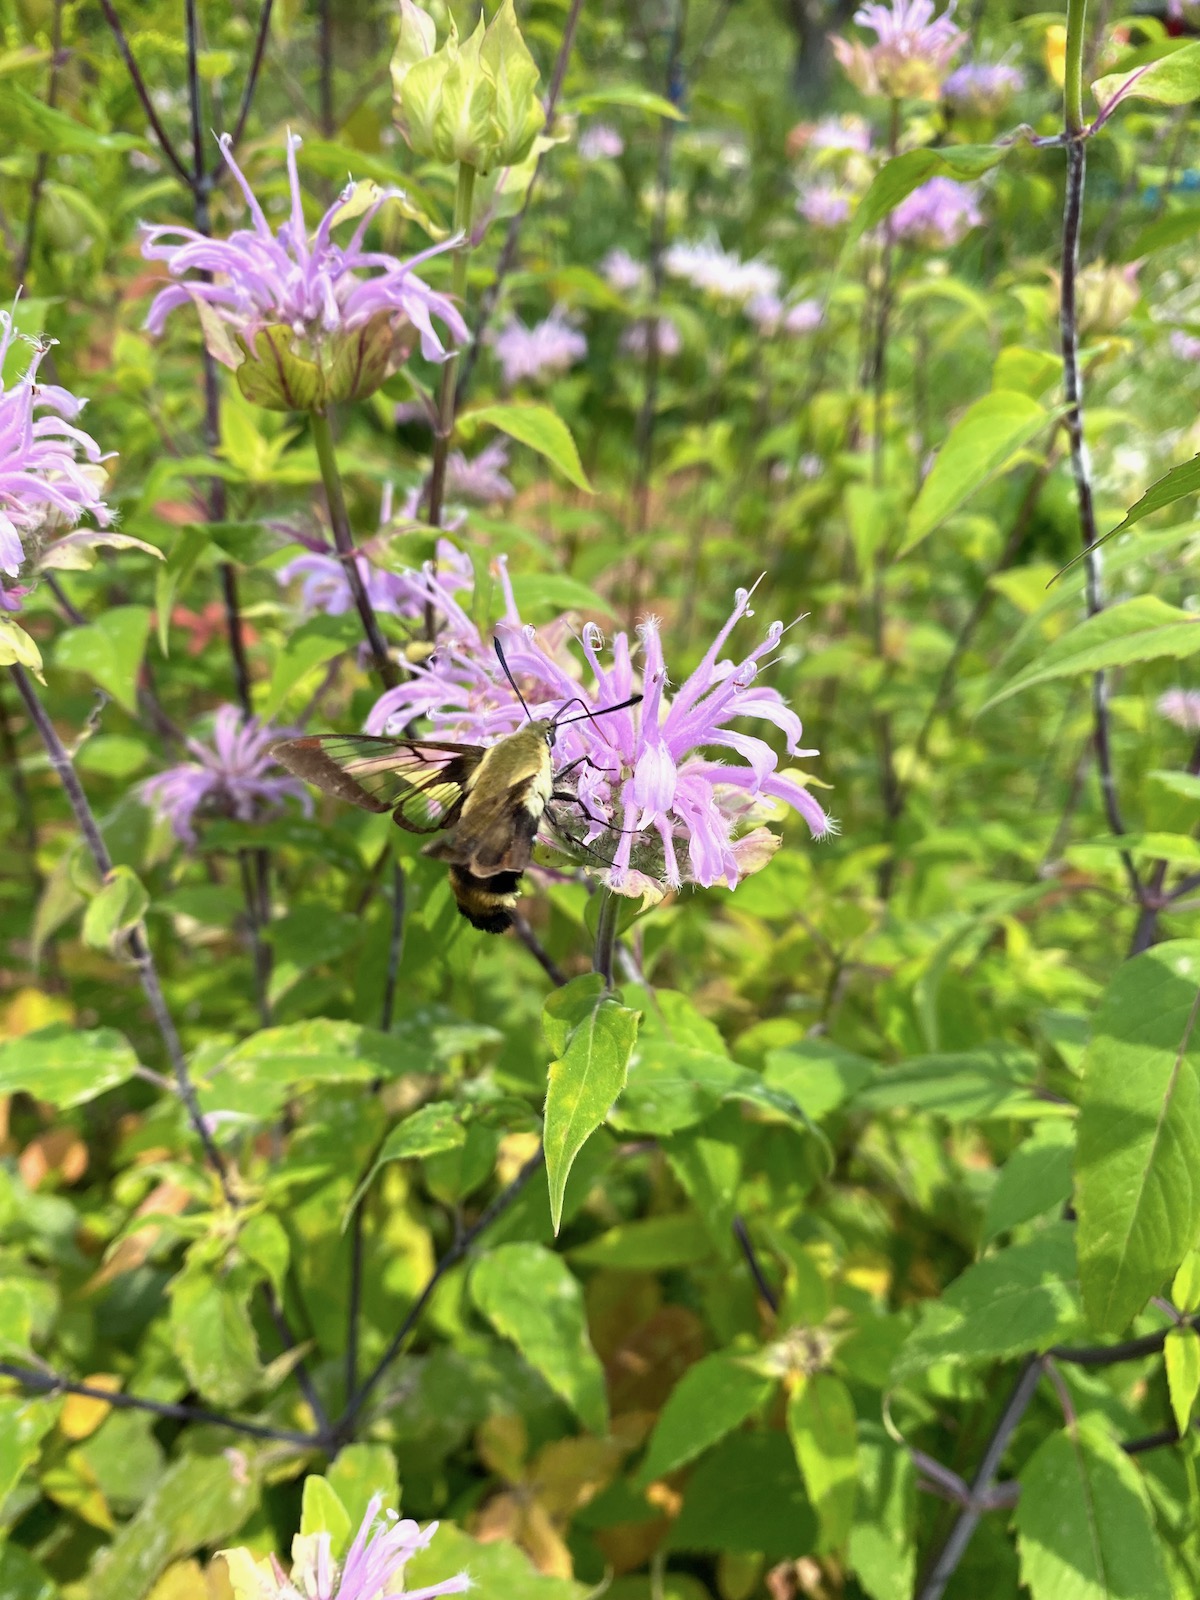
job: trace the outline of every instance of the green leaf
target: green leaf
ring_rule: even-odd
[[[53,654],[56,666],[87,675],[118,702],[131,716],[137,713],[137,680],[143,660],[150,627],[150,609],[143,605],[118,606],[104,612],[91,624],[69,630],[59,637]]]
[[[586,92],[575,100],[575,108],[581,115],[587,115],[598,109],[613,106],[642,110],[650,114],[678,121],[687,121],[685,114],[670,101],[636,84],[622,84]]]
[[[38,99],[17,84],[9,82],[5,86],[6,131],[9,139],[24,150],[51,155],[74,154],[83,155],[145,147],[143,139],[124,133],[104,133],[94,129]]]
[[[917,1554],[914,1535],[916,1519],[916,1472],[908,1450],[892,1441],[879,1423],[862,1422],[859,1426],[858,1457],[860,1472],[859,1496],[848,1548],[849,1564],[859,1584],[873,1600],[911,1600],[915,1584]]]
[[[386,1034],[342,1020],[315,1018],[258,1031],[225,1053],[207,1075],[207,1081],[199,1086],[203,1109],[231,1110],[266,1119],[274,1115],[303,1086],[324,1082],[369,1083],[378,1078],[389,1080],[407,1073],[420,1076],[429,1072],[437,1045],[428,1028],[416,1028],[409,1034]]]
[[[1068,1223],[1054,1223],[1031,1240],[1008,1248],[971,1266],[945,1290],[940,1300],[923,1302],[919,1322],[902,1349],[891,1373],[896,1383],[940,1361],[979,1364],[1049,1348],[1077,1326],[1081,1315],[1078,1291],[1073,1230]]]
[[[1098,1008],[1085,1061],[1076,1164],[1079,1262],[1084,1301],[1091,1322],[1102,1332],[1120,1333],[1183,1260],[1200,1231],[1200,1185],[1196,1180],[1196,1153],[1200,1145],[1200,1028],[1200,940],[1164,943],[1119,966]]]
[[[588,1339],[581,1288],[563,1260],[541,1246],[530,1243],[510,1243],[488,1253],[476,1264],[470,1279],[471,1298],[503,1338],[509,1339],[593,1434],[607,1433],[608,1414],[603,1371]]]
[[[866,1058],[842,1049],[818,1038],[767,1051],[763,1076],[767,1085],[785,1092],[815,1121],[819,1121],[864,1087],[876,1074],[875,1064]]]
[[[1164,1570],[1147,1490],[1137,1467],[1094,1419],[1085,1417],[1075,1428],[1052,1435],[1039,1446],[1020,1473],[1021,1493],[1014,1519],[1023,1580],[1034,1600],[1170,1600],[1171,1590]]]
[[[1015,390],[996,390],[971,405],[946,437],[909,515],[906,535],[896,557],[905,556],[970,498],[973,493],[1002,472],[1016,454],[1052,420],[1052,414],[1029,395]]]
[[[565,1185],[574,1160],[591,1133],[603,1122],[625,1083],[628,1063],[637,1033],[639,1013],[623,1006],[607,989],[600,974],[586,974],[551,992],[544,1006],[543,1029],[554,1058],[549,1065],[543,1136],[553,1225],[556,1235],[560,1226]]]
[[[300,1532],[301,1536],[326,1533],[330,1535],[331,1553],[335,1559],[341,1559],[349,1543],[353,1530],[350,1516],[336,1491],[323,1476],[312,1474],[305,1478],[303,1487]]]
[[[507,402],[476,408],[459,416],[458,431],[470,434],[479,425],[490,425],[537,452],[547,459],[576,487],[589,494],[594,492],[584,472],[573,437],[566,425],[549,407],[535,403]]]
[[[20,1395],[0,1395],[0,1502],[5,1501],[16,1486],[25,1470],[37,1459],[41,1439],[54,1425],[61,1402]]]
[[[1179,1311],[1192,1314],[1200,1310],[1200,1250],[1194,1249],[1188,1252],[1175,1275],[1171,1288],[1170,1301]]]
[[[817,1553],[831,1554],[843,1548],[850,1535],[858,1488],[857,1431],[855,1405],[844,1382],[833,1374],[820,1372],[803,1379],[788,1399],[787,1427],[809,1498],[817,1514],[820,1531]]]
[[[1060,1208],[1070,1198],[1075,1131],[1071,1122],[1046,1122],[1013,1152],[1001,1170],[987,1201],[981,1242],[986,1245],[1018,1225]]]
[[[1189,1430],[1194,1403],[1200,1386],[1200,1336],[1194,1327],[1180,1326],[1171,1329],[1167,1335],[1164,1347],[1165,1365],[1171,1406],[1179,1434],[1186,1435]]]
[[[260,1268],[277,1293],[282,1297],[284,1290],[284,1284],[291,1253],[290,1241],[286,1230],[277,1217],[268,1212],[260,1212],[248,1219],[238,1234],[238,1247],[244,1257]]]
[[[1105,109],[1114,99],[1138,98],[1165,105],[1183,105],[1200,97],[1200,43],[1186,43],[1166,56],[1126,73],[1113,73],[1094,81],[1090,87],[1098,105]]]
[[[966,1051],[915,1056],[895,1066],[884,1068],[855,1094],[852,1103],[855,1108],[876,1111],[899,1109],[937,1114],[953,1121],[1014,1116],[1039,1117],[1062,1110],[1032,1095],[1033,1057],[1012,1048],[989,1051]]]
[[[284,704],[290,692],[310,672],[353,647],[361,638],[361,626],[356,612],[339,616],[318,616],[303,624],[291,634],[283,648],[276,656],[265,700],[255,710],[264,721],[274,718]]]
[[[346,1219],[350,1217],[382,1167],[394,1161],[425,1158],[457,1149],[466,1142],[467,1132],[462,1113],[463,1108],[452,1102],[434,1102],[420,1108],[391,1130],[370,1169],[354,1193],[347,1208]]]
[[[90,900],[84,916],[82,930],[84,942],[93,948],[115,954],[131,930],[140,923],[150,903],[149,895],[135,873],[127,866],[117,865],[109,872],[99,893]]]
[[[524,1551],[507,1539],[490,1542],[478,1542],[451,1523],[442,1522],[434,1539],[424,1550],[420,1550],[404,1565],[404,1590],[430,1587],[466,1571],[470,1572],[472,1600],[587,1600],[591,1588],[571,1580],[543,1575],[535,1568]]]
[[[637,1481],[642,1488],[691,1461],[761,1410],[775,1389],[775,1381],[730,1352],[714,1352],[689,1367],[672,1390],[656,1422]]]
[[[221,1447],[211,1455],[183,1455],[169,1466],[132,1520],[122,1527],[111,1544],[99,1551],[83,1585],[89,1600],[126,1600],[146,1595],[168,1564],[197,1550],[221,1547],[238,1531],[258,1505],[259,1489],[251,1458],[241,1451],[237,1468]]]
[[[876,175],[851,220],[843,253],[865,233],[882,221],[902,200],[933,176],[944,176],[964,182],[976,179],[1001,162],[1009,151],[1006,147],[961,145],[907,151],[887,161]]]
[[[564,573],[514,574],[510,580],[518,610],[524,616],[539,606],[549,607],[558,612],[572,609],[614,615],[612,605],[588,586]]]
[[[199,1268],[187,1268],[170,1285],[170,1324],[173,1347],[193,1387],[210,1403],[235,1408],[260,1387],[264,1379],[249,1309],[251,1281],[245,1271],[219,1276]]]
[[[1149,488],[1117,525],[1097,541],[1097,545],[1103,544],[1151,514],[1189,495],[1200,492],[1200,455],[1196,455],[1191,460],[1173,468]]]
[[[732,1432],[702,1461],[689,1478],[682,1509],[668,1536],[669,1549],[717,1553],[738,1552],[762,1554],[770,1562],[792,1559],[812,1553],[817,1537],[816,1517],[808,1501],[793,1451],[787,1437],[778,1430]]]
[[[155,607],[158,644],[163,655],[168,656],[170,624],[176,597],[184,591],[209,545],[206,526],[191,524],[181,529],[164,563],[155,574]]]
[[[360,1526],[372,1497],[377,1493],[383,1496],[383,1510],[399,1510],[400,1496],[396,1459],[391,1448],[384,1444],[360,1442],[344,1446],[326,1470],[325,1477],[349,1515],[351,1527],[355,1530]]]
[[[0,1043],[0,1095],[23,1091],[62,1110],[85,1103],[136,1074],[138,1063],[134,1051],[122,1034],[112,1029],[77,1031],[64,1024],[57,1024]]]
[[[1165,658],[1184,659],[1200,651],[1200,616],[1170,605],[1153,595],[1141,595],[1117,604],[1091,616],[1042,649],[1038,657],[989,698],[981,710],[986,711],[1030,687],[1064,677],[1093,673],[1102,669]]]
[[[612,1124],[622,1131],[665,1135],[696,1124],[710,1115],[733,1089],[751,1075],[729,1059],[723,1038],[714,1024],[700,1015],[685,994],[669,990],[657,990],[645,1008],[631,1061],[626,1088],[613,1112]]]
[[[636,1271],[656,1271],[693,1264],[709,1258],[712,1253],[712,1239],[698,1217],[686,1212],[674,1212],[619,1224],[570,1252],[573,1260],[587,1266]]]
[[[21,665],[29,668],[40,681],[44,682],[41,653],[34,639],[10,617],[0,615],[0,665]]]

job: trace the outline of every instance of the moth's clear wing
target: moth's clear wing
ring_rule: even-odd
[[[462,802],[467,782],[485,752],[481,746],[431,741],[407,741],[364,735],[316,735],[276,742],[270,753],[288,770],[326,792],[372,812],[393,812],[396,823],[415,833],[434,833],[451,824]]]

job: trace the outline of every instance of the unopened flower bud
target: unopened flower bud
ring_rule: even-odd
[[[453,18],[443,47],[435,49],[434,19],[412,0],[401,0],[401,28],[391,65],[395,120],[415,154],[449,163],[464,163],[481,172],[525,161],[546,118],[537,93],[538,70],[517,26],[512,0],[505,0],[488,26],[481,20],[469,38],[461,43]]]

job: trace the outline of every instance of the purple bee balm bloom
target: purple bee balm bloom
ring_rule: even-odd
[[[863,5],[854,15],[855,24],[876,34],[876,42],[870,46],[833,35],[831,41],[835,54],[853,84],[862,92],[894,99],[934,99],[954,59],[966,41],[966,34],[952,22],[953,2],[942,15],[935,18],[933,0],[893,0],[890,5],[875,3]]]
[[[577,149],[581,159],[589,162],[619,158],[625,150],[624,141],[619,132],[607,124],[595,123],[588,127],[580,136]]]
[[[682,340],[674,321],[665,315],[656,318],[656,342],[659,356],[664,359],[671,359],[678,355],[682,348]],[[646,355],[648,349],[650,319],[639,319],[624,330],[619,341],[620,349],[626,354],[641,357]]]
[[[7,388],[0,381],[0,572],[17,577],[30,545],[39,546],[46,536],[74,526],[89,513],[102,528],[111,524],[111,513],[99,495],[108,475],[101,464],[106,458],[93,438],[73,425],[85,403],[60,386],[38,383],[36,373],[49,345],[34,345],[31,361],[23,375]],[[0,369],[17,337],[10,315],[0,312]],[[26,590],[9,585],[0,604],[7,611],[17,610]]]
[[[556,307],[549,317],[528,328],[518,319],[513,317],[495,338],[494,349],[502,368],[505,385],[511,388],[524,379],[535,380],[543,377],[560,375],[587,356],[587,341],[583,334],[571,324],[565,312]]]
[[[975,200],[975,190],[940,175],[932,178],[908,195],[894,210],[890,225],[896,238],[931,249],[947,249],[958,243],[970,229],[981,224],[982,217]]]
[[[275,572],[280,584],[287,584],[297,579],[301,580],[300,605],[305,615],[323,614],[333,616],[345,614],[354,609],[355,601],[341,560],[337,555],[312,552],[294,558]],[[365,555],[357,555],[356,560],[363,585],[376,613],[411,618],[423,615],[425,596],[420,573],[415,570],[391,572],[373,565]],[[470,557],[444,538],[437,543],[437,564],[442,583],[452,592],[471,585],[473,573]]]
[[[333,1558],[329,1533],[300,1536],[293,1543],[293,1563],[290,1575],[286,1575],[275,1557],[270,1558],[270,1576],[243,1551],[225,1553],[245,1558],[264,1600],[434,1600],[438,1597],[465,1593],[472,1585],[467,1574],[459,1574],[426,1587],[411,1589],[404,1588],[404,1569],[409,1560],[430,1545],[439,1525],[436,1521],[421,1529],[418,1523],[390,1512],[381,1515],[382,1495],[375,1495],[369,1502],[362,1522],[341,1564]]]
[[[601,272],[608,284],[617,292],[623,294],[633,294],[645,292],[650,286],[650,274],[648,266],[635,258],[622,248],[616,247],[609,251],[601,264]]]
[[[447,456],[445,492],[449,496],[484,504],[513,498],[514,488],[503,473],[508,466],[508,448],[504,440],[496,440],[473,458],[468,459],[462,452],[453,451]]]
[[[817,183],[805,187],[800,193],[796,207],[801,216],[815,227],[830,229],[841,225],[849,219],[851,208],[850,197],[833,183]]]
[[[758,295],[778,295],[781,275],[776,268],[762,261],[743,262],[736,253],[723,249],[712,240],[694,244],[683,243],[672,246],[662,258],[668,275],[685,280],[698,289],[742,304]]]
[[[1179,359],[1194,362],[1200,359],[1200,339],[1180,329],[1173,329],[1170,335],[1169,346],[1172,353]]]
[[[995,63],[979,62],[965,64],[954,71],[945,81],[942,90],[943,99],[958,112],[981,116],[997,116],[1025,86],[1024,75],[1015,67],[1005,62]]]
[[[804,148],[812,150],[850,151],[865,154],[871,150],[871,129],[864,119],[855,116],[827,117],[818,120],[808,133]]]
[[[419,332],[422,354],[431,361],[444,361],[451,352],[433,326],[434,317],[445,325],[452,345],[465,343],[469,332],[452,300],[430,288],[412,269],[420,263],[458,244],[450,239],[406,261],[363,247],[367,229],[383,203],[400,191],[377,190],[345,245],[334,244],[332,232],[343,206],[355,196],[355,185],[349,186],[322,218],[311,238],[306,227],[296,161],[300,138],[289,133],[285,149],[292,203],[289,217],[275,233],[232,153],[230,135],[221,135],[220,152],[242,191],[254,225],[220,241],[176,225],[143,226],[142,255],[148,259],[164,261],[172,277],[187,280],[162,289],[153,300],[145,325],[152,334],[160,333],[169,314],[192,303],[201,313],[213,355],[234,368],[241,364],[231,338],[212,338],[214,316],[253,350],[259,330],[284,327],[291,336],[293,354],[319,364],[341,337],[359,330],[382,313],[397,333],[408,322]]]
[[[821,302],[813,297],[797,301],[785,311],[783,322],[784,332],[797,338],[815,331],[823,322],[824,314]]]
[[[198,842],[193,824],[198,814],[252,821],[270,811],[280,809],[287,798],[297,798],[308,815],[313,802],[305,786],[290,776],[279,772],[268,753],[271,743],[280,736],[280,730],[245,719],[239,707],[224,705],[215,713],[212,746],[190,738],[186,744],[196,760],[179,764],[143,782],[138,793],[160,818],[168,820],[178,839],[190,848]]]
[[[1200,732],[1200,691],[1176,688],[1163,693],[1157,701],[1157,709],[1160,715],[1182,729],[1189,732]]]
[[[801,723],[775,689],[755,685],[759,660],[778,646],[784,625],[773,623],[762,642],[738,663],[721,655],[733,626],[749,613],[750,592],[739,589],[734,611],[697,668],[668,700],[666,670],[657,623],[650,618],[640,626],[642,704],[602,716],[596,714],[628,698],[637,689],[628,635],[616,634],[608,666],[600,661],[601,634],[589,623],[580,641],[595,687],[582,685],[566,619],[539,633],[521,623],[504,565],[499,567],[507,607],[499,627],[509,665],[535,718],[550,717],[573,698],[594,715],[561,727],[554,746],[558,770],[574,767],[582,821],[564,804],[563,834],[575,823],[587,832],[577,843],[588,867],[599,857],[608,886],[624,894],[678,888],[684,881],[735,886],[740,877],[766,863],[777,842],[768,830],[750,827],[781,802],[800,812],[816,838],[833,832],[832,822],[801,782],[777,770],[777,755],[763,739],[732,730],[729,724],[747,716],[765,719],[782,731],[789,755],[805,758],[818,752],[800,749]],[[434,579],[428,594],[444,620],[436,652],[427,662],[414,664],[410,680],[380,698],[367,721],[370,732],[405,727],[417,716],[427,716],[438,733],[486,742],[517,730],[526,716],[498,668],[493,651],[454,599],[441,593]],[[729,750],[742,759],[737,764],[712,759],[713,750]]]

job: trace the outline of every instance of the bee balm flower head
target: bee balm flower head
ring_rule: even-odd
[[[168,316],[182,306],[195,305],[211,355],[236,371],[242,392],[254,402],[278,410],[321,410],[332,401],[359,399],[373,392],[406,359],[418,337],[425,359],[442,361],[451,353],[433,324],[441,321],[453,345],[466,341],[468,329],[450,299],[430,289],[413,269],[424,260],[458,244],[453,239],[406,261],[366,248],[364,235],[381,206],[399,191],[348,187],[308,235],[296,162],[300,139],[288,134],[286,154],[291,200],[290,216],[275,233],[232,153],[230,136],[221,136],[220,149],[245,198],[253,226],[220,240],[174,225],[145,226],[141,251],[147,259],[163,261],[177,282],[157,293],[145,324],[152,334],[160,334]],[[333,242],[334,226],[357,216],[357,225],[344,246]]]
[[[935,18],[933,0],[892,0],[891,4],[872,3],[864,5],[854,14],[854,22],[876,34],[876,42],[870,45],[833,36],[831,42],[836,56],[852,83],[863,93],[891,98],[934,99],[954,59],[966,41],[966,35],[952,22],[953,2],[943,14]]]

